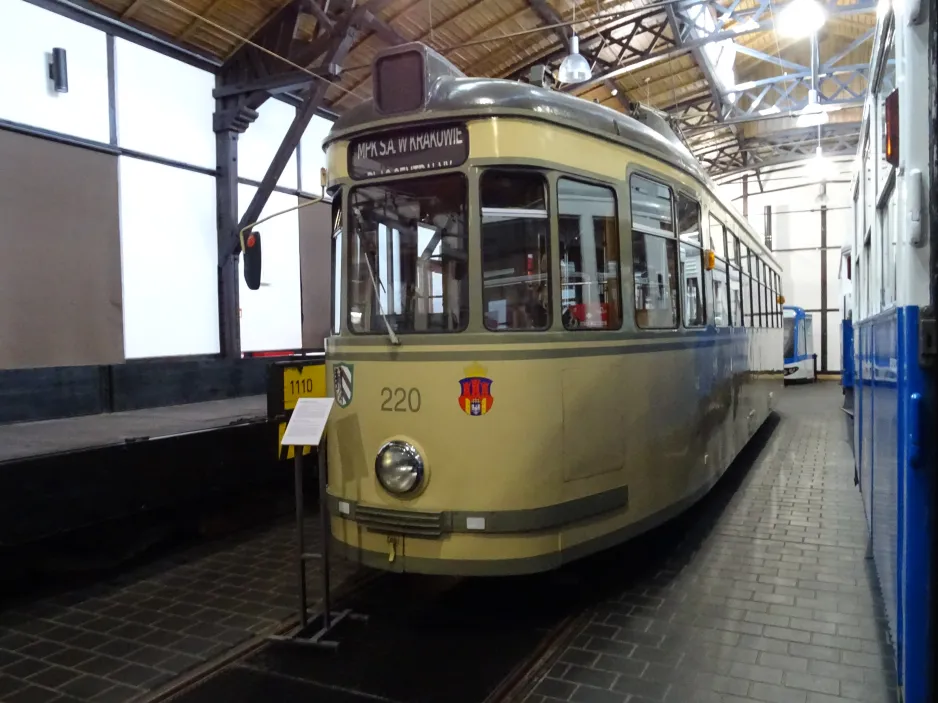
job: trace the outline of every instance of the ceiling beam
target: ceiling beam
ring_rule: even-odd
[[[203,18],[209,18],[217,8],[226,2],[226,0],[213,0],[209,6],[203,11],[199,17],[195,17],[176,37],[177,41],[187,42],[199,27]]]
[[[563,23],[563,19],[553,6],[546,0],[527,0],[528,4],[544,23],[548,25],[557,25]],[[572,36],[572,30],[566,26],[561,27],[554,27],[552,31],[558,38],[566,49],[569,50],[569,42]]]
[[[758,6],[754,9],[729,13],[729,17],[724,16],[724,23],[734,22],[735,26],[731,29],[719,29],[703,36],[689,37],[675,36],[673,40],[658,48],[649,47],[644,49],[634,48],[628,58],[610,70],[601,73],[584,82],[563,87],[565,92],[578,93],[605,82],[677,55],[701,48],[712,43],[736,38],[757,32],[771,31],[774,27],[774,21],[766,16],[770,10],[770,5],[780,9],[768,0],[759,0]],[[824,0],[828,16],[835,17],[874,12],[876,8],[876,0],[860,0],[852,5],[838,5],[836,0]],[[693,25],[693,21],[687,13],[687,7],[683,5],[673,5],[678,18]],[[554,52],[540,61],[555,61],[562,58],[561,52]],[[667,11],[662,8],[659,12],[662,23],[667,24]],[[643,32],[635,36],[636,40],[648,34]]]

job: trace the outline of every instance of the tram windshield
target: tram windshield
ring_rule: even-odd
[[[468,266],[466,214],[467,206],[467,182],[461,174],[427,177],[357,187],[349,193],[349,226],[352,233],[349,251],[349,328],[355,333],[384,334],[388,326],[396,333],[457,332],[467,327],[469,316]]]

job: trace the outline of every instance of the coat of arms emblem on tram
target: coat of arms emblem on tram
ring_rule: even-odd
[[[467,414],[473,416],[482,415],[490,411],[494,401],[491,391],[493,381],[486,377],[486,369],[480,365],[474,364],[464,369],[466,377],[460,380],[461,395],[459,397],[459,406]]]
[[[333,372],[334,380],[334,398],[336,402],[341,408],[345,408],[351,403],[353,395],[353,369],[352,365],[342,364],[335,364]]]

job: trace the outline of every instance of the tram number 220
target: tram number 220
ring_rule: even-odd
[[[421,395],[419,389],[415,388],[406,389],[399,387],[393,389],[389,387],[384,387],[381,391],[383,401],[381,407],[381,411],[394,412],[419,412],[421,405]]]

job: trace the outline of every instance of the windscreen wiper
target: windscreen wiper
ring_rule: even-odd
[[[381,300],[381,295],[378,284],[363,243],[360,226],[356,225],[354,230],[358,239],[359,250],[363,252],[370,279],[372,283],[381,316],[386,328],[388,337],[392,345],[397,346],[401,345],[400,339],[393,330],[385,313]]]

